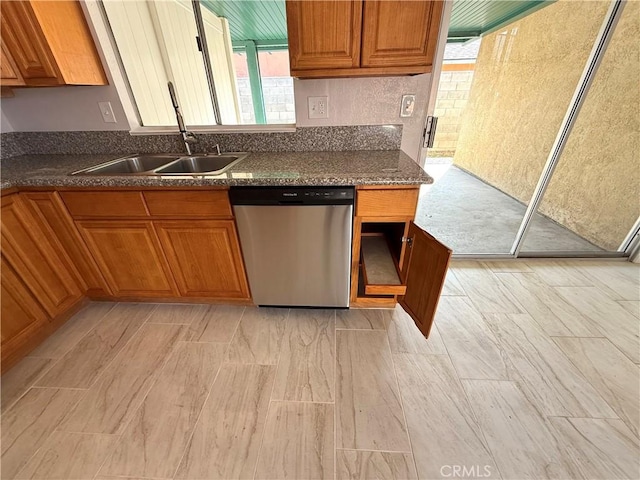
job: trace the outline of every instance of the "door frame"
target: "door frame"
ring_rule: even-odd
[[[432,64],[431,77],[426,113],[424,120],[423,132],[420,138],[420,143],[418,153],[418,163],[423,169],[426,161],[426,155],[428,148],[424,148],[424,140],[426,129],[426,123],[429,116],[432,116],[435,110],[440,78],[443,66],[445,49],[447,41],[452,9],[454,0],[443,0],[443,5],[439,36],[435,56]]]

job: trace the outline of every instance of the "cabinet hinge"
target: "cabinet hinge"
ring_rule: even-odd
[[[413,242],[413,237],[404,237],[403,235],[402,240],[402,242],[406,242],[408,246],[411,246]]]

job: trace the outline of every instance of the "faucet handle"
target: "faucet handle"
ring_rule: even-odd
[[[221,155],[221,150],[219,144],[216,144],[215,146],[217,154],[217,155]]]

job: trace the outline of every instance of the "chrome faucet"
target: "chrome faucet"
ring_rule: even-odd
[[[185,146],[186,152],[188,155],[192,155],[191,144],[197,143],[197,139],[194,133],[187,131],[184,122],[177,99],[174,87],[172,82],[168,82],[168,87],[173,107],[175,111],[179,130]]]

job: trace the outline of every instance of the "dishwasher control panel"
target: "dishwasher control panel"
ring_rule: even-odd
[[[349,205],[354,203],[354,196],[355,192],[353,187],[232,187],[229,191],[229,195],[232,205]]]

